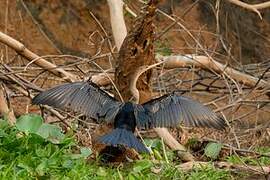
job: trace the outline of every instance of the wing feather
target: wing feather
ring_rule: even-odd
[[[100,118],[100,113],[104,117],[106,121],[111,122],[115,117],[118,112],[120,107],[122,104],[97,86],[97,85],[92,82],[75,82],[73,83],[63,84],[42,92],[33,98],[32,103],[35,104],[40,104],[52,106],[58,108],[71,108],[72,110],[80,112],[94,119],[99,120]]]
[[[219,129],[224,129],[226,126],[224,119],[217,116],[211,109],[196,101],[190,98],[185,97],[177,95],[174,93],[172,93],[150,101],[143,104],[142,105],[143,108],[148,117],[148,123],[150,123],[152,127],[174,127],[183,122],[186,126],[205,127],[209,127]],[[138,122],[137,124],[143,124],[139,118],[136,118]],[[149,126],[144,125],[143,129],[144,128]]]

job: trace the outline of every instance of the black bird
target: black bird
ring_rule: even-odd
[[[99,141],[105,144],[116,146],[123,145],[134,149],[139,152],[149,152],[148,150],[134,135],[135,128],[146,129],[158,127],[175,127],[182,123],[188,126],[205,127],[210,127],[221,130],[225,128],[226,125],[224,120],[216,115],[212,110],[200,103],[190,98],[171,93],[149,101],[141,105],[130,102],[124,103],[120,102],[98,87],[97,85],[90,81],[91,82],[77,82],[60,85],[39,94],[32,100],[33,104],[40,104],[47,105],[58,108],[70,108],[75,111],[81,112],[100,123],[103,122],[114,124],[114,130],[109,134],[107,134],[99,138]]]

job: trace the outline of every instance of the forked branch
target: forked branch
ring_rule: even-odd
[[[261,13],[259,11],[260,9],[264,9],[270,7],[270,1],[265,2],[256,4],[250,4],[237,0],[228,0],[230,3],[231,1],[231,3],[246,9],[254,12],[258,14],[258,16],[262,19]]]

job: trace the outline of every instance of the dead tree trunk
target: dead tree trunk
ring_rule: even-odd
[[[156,7],[158,3],[158,0],[150,0],[146,8],[144,8],[140,15],[139,15],[130,31],[124,41],[120,49],[118,58],[116,64],[115,79],[116,85],[122,96],[124,101],[128,101],[132,98],[134,98],[134,92],[132,92],[132,87],[134,80],[134,75],[138,72],[137,70],[142,66],[154,64],[155,62],[154,45],[153,47],[154,39],[154,29],[153,20],[155,16]],[[151,99],[151,95],[150,80],[152,74],[152,70],[148,70],[140,76],[137,82],[136,86],[139,92],[139,103],[143,103]],[[170,134],[167,129],[163,128],[156,128],[155,130],[159,136],[163,138],[167,145],[176,150],[185,151],[185,148],[174,139]],[[184,160],[189,161],[193,160],[194,158],[190,153],[186,152],[179,153],[180,157]]]
[[[115,81],[117,86],[122,94],[124,100],[127,101],[132,97],[132,93],[129,88],[134,75],[136,71],[140,66],[153,64],[155,62],[154,57],[153,43],[154,39],[154,31],[153,20],[155,13],[157,1],[156,0],[152,0],[149,5],[136,20],[133,26],[124,41],[119,52],[119,56],[116,63]],[[150,69],[140,77],[137,82],[137,87],[139,91],[140,95],[140,103],[147,101],[151,98],[151,90],[149,85],[150,81],[151,74],[152,74]]]

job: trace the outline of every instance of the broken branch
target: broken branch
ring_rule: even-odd
[[[221,74],[225,73],[235,80],[242,83],[243,84],[248,86],[253,87],[257,84],[260,87],[270,87],[270,83],[264,80],[259,80],[259,78],[246,74],[243,73],[239,71],[224,65],[205,56],[192,55],[188,55],[182,56],[183,55],[169,56],[165,56],[157,55],[156,58],[160,61],[166,61],[165,64],[165,68],[174,68],[189,67],[194,66],[213,71],[219,74]],[[258,84],[256,83],[259,82]]]
[[[34,53],[25,47],[24,44],[5,34],[0,31],[0,42],[1,42],[6,45],[13,49],[19,54],[26,58],[26,59],[30,61],[34,61],[35,64],[62,78],[70,82],[72,82],[76,81],[76,76],[64,70],[65,69],[59,68],[55,65],[47,61]]]

